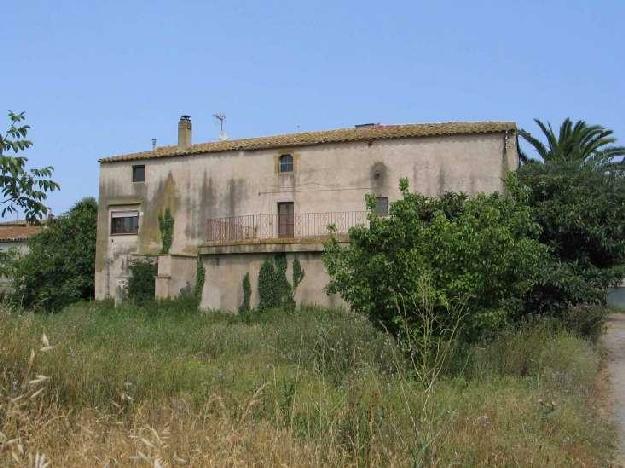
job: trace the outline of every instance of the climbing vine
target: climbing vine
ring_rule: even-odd
[[[248,271],[244,276],[242,281],[243,297],[243,302],[239,309],[239,313],[244,313],[249,312],[250,308],[251,288],[250,277]]]
[[[305,274],[301,266],[299,259],[295,258],[293,262],[292,269],[293,269],[292,276],[293,276],[292,280],[292,284],[293,294],[295,294],[295,291],[303,279]]]
[[[205,271],[203,263],[199,254],[197,259],[196,274],[196,280],[195,291],[194,291],[196,298],[201,298],[204,281],[205,275]]]
[[[166,208],[164,214],[158,216],[159,223],[159,227],[161,235],[162,241],[162,247],[161,254],[168,254],[172,244],[173,240],[174,223],[174,219],[171,214],[169,208]]]
[[[261,266],[258,282],[259,304],[259,310],[263,310],[281,307],[287,309],[291,309],[295,308],[294,292],[304,276],[304,272],[299,261],[296,258],[293,263],[293,285],[290,284],[287,278],[287,260],[285,254],[279,254],[272,259],[270,258],[266,259]]]
[[[155,277],[157,273],[157,265],[149,259],[136,259],[129,265],[130,275],[128,282],[128,298],[135,303],[139,305],[143,305],[153,301],[155,296]]]

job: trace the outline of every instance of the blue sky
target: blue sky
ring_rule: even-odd
[[[211,114],[220,111],[227,115],[226,129],[231,138],[350,126],[364,122],[398,123],[459,120],[512,120],[533,131],[533,116],[558,124],[566,116],[612,127],[625,145],[625,1],[393,1],[256,1],[128,0],[124,1],[2,0],[0,112],[25,110],[32,129],[31,138],[36,145],[27,153],[33,165],[53,165],[62,190],[49,196],[49,204],[58,215],[83,196],[98,195],[98,157],[149,149],[153,137],[162,145],[175,143],[178,115],[192,115],[195,143],[215,139],[219,130]]]

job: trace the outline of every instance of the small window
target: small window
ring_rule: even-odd
[[[376,197],[376,209],[375,211],[378,216],[387,216],[388,214],[388,197]]]
[[[145,165],[134,165],[132,168],[132,181],[135,182],[144,182],[145,180]]]
[[[280,173],[284,173],[293,172],[293,159],[292,155],[288,154],[284,154],[286,155],[281,155],[279,159],[279,171]]]
[[[137,234],[139,227],[139,211],[119,211],[111,213],[111,234]]]

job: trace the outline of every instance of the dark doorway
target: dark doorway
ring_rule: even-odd
[[[294,237],[294,202],[284,202],[282,203],[278,203],[278,237]]]

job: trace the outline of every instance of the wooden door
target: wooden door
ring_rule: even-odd
[[[278,237],[294,237],[294,202],[285,202],[283,203],[278,203]]]

